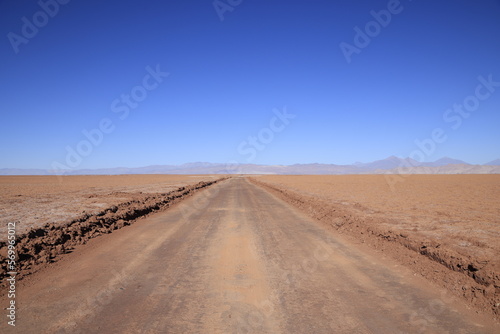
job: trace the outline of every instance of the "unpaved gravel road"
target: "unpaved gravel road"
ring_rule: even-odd
[[[408,270],[400,268],[363,248],[338,238],[313,221],[244,178],[232,178],[208,188],[168,210],[139,221],[130,226],[90,241],[51,266],[18,283],[16,328],[8,326],[3,314],[0,332],[35,333],[433,333],[493,333],[498,327],[464,309],[411,274]]]

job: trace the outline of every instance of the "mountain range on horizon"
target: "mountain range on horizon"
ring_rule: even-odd
[[[421,163],[411,158],[400,158],[393,155],[388,158],[367,163],[358,162],[348,165],[327,164],[319,163],[284,165],[235,164],[200,162],[194,162],[177,165],[156,165],[132,168],[124,167],[93,169],[76,169],[64,170],[4,168],[0,170],[0,175],[110,175],[133,174],[297,174],[301,175],[310,174],[393,174],[397,173],[410,174],[495,174],[500,173],[500,158],[481,165],[474,165],[461,160],[445,157],[432,162],[425,162]]]

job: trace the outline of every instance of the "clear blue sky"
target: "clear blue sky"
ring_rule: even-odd
[[[55,0],[42,0],[48,9],[44,11],[37,1],[0,0],[0,85],[1,91],[0,168],[51,168],[54,161],[68,166],[68,150],[74,150],[81,158],[70,158],[71,168],[133,167],[157,164],[178,164],[197,161],[226,162],[231,160],[263,164],[326,163],[348,164],[356,161],[367,162],[393,155],[405,157],[419,149],[414,141],[432,138],[433,129],[442,128],[446,139],[424,155],[430,162],[446,155],[472,163],[484,163],[500,157],[500,86],[479,87],[480,100],[476,96],[480,76],[500,83],[500,1],[427,0],[376,1],[332,0],[328,1],[222,0],[217,11],[212,0],[146,1],[70,1],[55,8]],[[82,131],[98,128],[103,119],[108,133],[95,137],[95,144],[89,143]],[[448,109],[465,101],[471,110],[467,119]],[[390,22],[377,23],[370,12],[392,11]],[[369,45],[356,36],[355,27],[372,29]],[[284,108],[294,116],[285,124],[272,113]],[[348,62],[340,43],[356,46],[360,46]],[[169,76],[149,77],[147,67],[153,72],[157,66]],[[139,100],[126,102],[121,97],[133,92]],[[257,142],[251,143],[248,136],[254,136]]]

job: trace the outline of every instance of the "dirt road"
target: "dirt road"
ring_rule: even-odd
[[[493,333],[495,329],[492,324],[461,309],[454,301],[420,281],[409,272],[334,236],[319,225],[260,188],[247,182],[246,178],[232,178],[199,193],[167,211],[139,221],[133,225],[92,240],[50,267],[18,283],[16,328],[7,326],[6,316],[2,316],[1,332],[34,333],[433,333]]]

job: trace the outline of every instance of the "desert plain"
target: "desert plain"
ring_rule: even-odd
[[[143,306],[151,314],[148,322],[151,333],[167,330],[187,332],[339,332],[380,333],[393,331],[428,333],[441,331],[491,333],[497,329],[500,304],[500,175],[406,175],[396,182],[383,175],[122,175],[118,176],[0,176],[0,204],[1,222],[0,255],[5,263],[7,224],[15,221],[18,240],[20,289],[25,292],[19,312],[29,317],[44,307],[47,319],[42,322],[46,332],[74,332],[91,330],[137,332],[145,320],[141,317],[122,318],[133,304]],[[6,265],[3,265],[1,297],[5,298]],[[68,307],[48,309],[62,298]],[[24,323],[27,329],[36,328],[38,322],[30,320]],[[390,317],[382,321],[377,312]],[[77,289],[74,296],[67,289]]]
[[[151,196],[164,194],[184,186],[189,186],[201,181],[213,180],[216,176],[202,175],[88,175],[84,176],[0,176],[0,241],[5,241],[7,222],[19,221],[16,229],[19,234],[25,233],[32,229],[39,228],[48,223],[65,223],[82,214],[94,214],[118,204],[145,198]]]
[[[452,250],[458,254],[494,265],[498,273],[500,246],[500,175],[406,175],[402,176],[386,175],[353,175],[305,176],[259,176],[257,180],[287,192],[292,192],[308,200],[315,207],[324,207],[333,206],[354,216],[370,220],[370,224],[381,231],[391,231],[397,235],[418,239],[425,243]],[[391,187],[393,177],[402,177]]]

